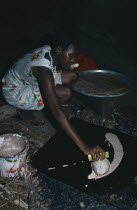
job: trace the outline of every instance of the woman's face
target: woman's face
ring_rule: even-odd
[[[75,56],[78,52],[78,47],[76,45],[72,44],[68,46],[64,51],[60,49],[60,52],[58,54],[58,59],[59,63],[62,67],[64,69],[70,69],[70,65],[74,63],[74,58]]]

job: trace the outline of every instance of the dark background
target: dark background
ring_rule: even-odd
[[[56,31],[66,29],[73,32],[77,32],[80,43],[80,51],[86,53],[93,58],[94,58],[99,68],[123,73],[127,76],[133,86],[132,93],[125,99],[121,102],[126,106],[128,111],[133,111],[132,117],[137,109],[137,84],[136,86],[137,78],[137,32],[137,5],[136,1],[130,0],[86,0],[82,1],[74,0],[48,0],[42,1],[6,1],[0,5],[0,32],[1,36],[0,64],[0,79],[11,65],[14,60],[26,52],[30,50],[48,43],[48,38],[56,33]]]
[[[82,51],[87,53],[95,59],[99,67],[103,69],[114,70],[128,74],[136,74],[136,68],[128,66],[132,63],[132,64],[136,65],[137,47],[137,29],[136,31],[137,23],[137,5],[135,1],[119,0],[121,1],[103,0],[86,0],[82,1],[72,0],[48,0],[42,1],[9,1],[2,3],[0,10],[0,23],[1,45],[1,56],[0,63],[2,72],[5,71],[6,64],[10,63],[15,58],[34,47],[41,46],[41,44],[45,44],[47,34],[53,34],[58,29],[62,30],[62,28],[78,32]]]

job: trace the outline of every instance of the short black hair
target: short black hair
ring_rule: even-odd
[[[76,33],[71,33],[67,31],[59,30],[61,31],[56,32],[54,36],[54,37],[51,48],[55,50],[58,48],[56,47],[61,47],[63,51],[66,50],[67,47],[72,44],[76,44],[78,47],[78,37]]]

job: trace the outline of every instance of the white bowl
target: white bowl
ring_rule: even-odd
[[[103,159],[105,160],[99,160],[95,162],[92,162],[91,165],[92,170],[98,175],[102,175],[107,173],[108,172],[110,167],[110,163],[108,159]]]

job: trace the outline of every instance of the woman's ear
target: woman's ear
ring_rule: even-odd
[[[56,52],[57,55],[61,55],[63,52],[62,48],[61,47],[57,47]]]

